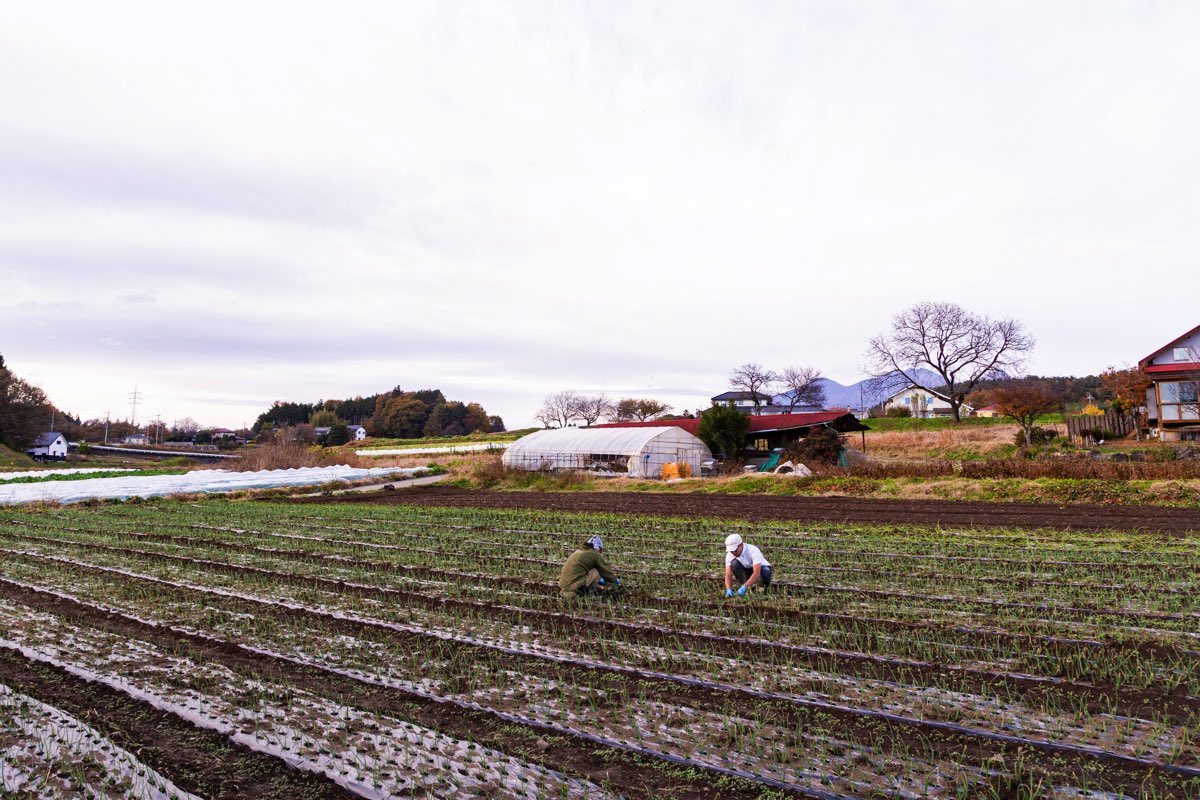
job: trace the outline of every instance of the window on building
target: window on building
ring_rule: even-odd
[[[1197,382],[1191,381],[1176,381],[1159,383],[1160,399],[1160,419],[1164,421],[1195,420],[1200,418],[1200,404],[1198,400]]]
[[[1192,355],[1191,348],[1185,347],[1177,347],[1173,349],[1173,358],[1175,362],[1189,362],[1193,360]]]

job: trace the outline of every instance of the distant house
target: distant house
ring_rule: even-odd
[[[213,441],[222,440],[236,440],[239,438],[237,433],[232,430],[224,428],[214,428],[211,432]]]
[[[38,460],[49,460],[66,461],[68,445],[65,435],[57,432],[43,432],[38,435],[33,444],[26,452],[31,457]]]
[[[884,413],[893,408],[908,408],[911,417],[918,418],[932,418],[953,416],[953,409],[950,399],[943,394],[914,386],[910,386],[902,390],[894,393],[884,400],[883,405]],[[974,408],[964,403],[961,407],[961,414],[970,414],[974,412]]]
[[[367,436],[365,428],[360,425],[346,425],[352,441],[359,441],[364,440]],[[329,433],[332,426],[318,426],[313,429],[318,440],[324,439]]]
[[[122,441],[124,444],[137,445],[145,445],[149,444],[149,438],[147,434],[141,433],[137,433],[123,437]]]
[[[1162,441],[1200,440],[1200,400],[1197,395],[1200,382],[1200,326],[1197,326],[1140,361],[1139,365],[1151,380],[1151,386],[1147,389],[1146,404],[1149,423]]]
[[[978,409],[975,412],[975,416],[980,417],[985,417],[989,418],[1001,416],[999,406],[995,404],[991,404]]]
[[[785,413],[786,408],[774,404],[772,395],[759,392],[737,391],[727,391],[711,398],[712,402],[722,406],[732,402],[737,410],[747,414],[757,415],[762,414],[778,414]]]

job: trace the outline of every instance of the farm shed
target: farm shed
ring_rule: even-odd
[[[746,436],[746,449],[765,451],[784,446],[806,436],[817,427],[828,427],[840,433],[846,433],[871,430],[868,426],[864,425],[852,414],[844,410],[825,411],[827,412],[757,415],[749,415],[749,430]],[[643,422],[623,422],[600,425],[597,429],[643,429],[666,426],[676,426],[696,435],[699,431],[700,419],[658,420]]]
[[[527,470],[550,469],[580,469],[626,473],[631,477],[662,477],[664,465],[670,463],[687,464],[693,475],[699,475],[701,462],[713,458],[710,450],[700,439],[678,426],[631,428],[564,428],[539,431],[517,440],[505,452],[501,460],[506,466]]]

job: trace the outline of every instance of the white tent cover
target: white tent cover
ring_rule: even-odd
[[[630,477],[661,477],[664,465],[668,463],[687,463],[693,475],[700,475],[700,463],[712,457],[709,448],[697,437],[678,427],[631,427],[627,428],[564,428],[539,431],[526,436],[511,444],[502,457],[503,463],[510,467],[529,470],[548,469],[597,469],[625,467]]]

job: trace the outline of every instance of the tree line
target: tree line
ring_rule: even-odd
[[[506,429],[500,416],[490,415],[479,403],[448,400],[440,389],[407,391],[398,386],[390,391],[369,396],[340,400],[319,400],[313,403],[278,401],[258,417],[252,427],[252,434],[259,435],[279,428],[308,428],[362,425],[369,435],[409,439],[427,437],[451,436],[502,431]]]

